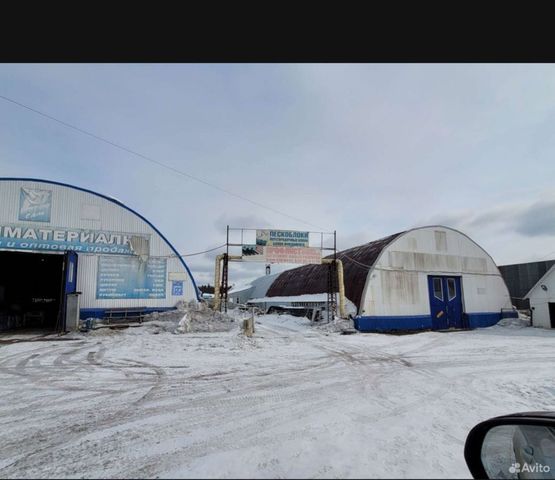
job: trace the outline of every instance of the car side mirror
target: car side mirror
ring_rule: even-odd
[[[483,422],[474,427],[467,436],[464,452],[465,459],[469,469],[474,478],[493,479],[555,479],[555,412],[528,412],[496,417]]]

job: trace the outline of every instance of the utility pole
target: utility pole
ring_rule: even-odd
[[[337,307],[336,303],[337,279],[337,262],[336,239],[336,232],[334,229],[334,248],[333,261],[329,263],[328,268],[328,281],[327,304],[327,312],[328,322],[334,320],[336,312]]]
[[[227,225],[226,240],[226,253],[223,259],[222,286],[222,293],[224,308],[225,313],[227,313],[228,301],[228,273],[229,251],[229,225]]]

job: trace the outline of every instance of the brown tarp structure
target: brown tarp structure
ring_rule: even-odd
[[[345,296],[359,308],[362,294],[369,270],[385,247],[404,232],[400,232],[360,246],[337,252],[337,258],[342,260],[344,272]],[[329,267],[326,263],[322,265],[306,265],[283,272],[276,278],[268,290],[266,296],[270,297],[281,296],[294,296],[306,294],[327,293],[327,273]],[[333,258],[332,254],[325,258]]]

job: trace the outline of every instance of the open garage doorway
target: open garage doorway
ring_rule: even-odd
[[[60,330],[64,327],[61,325],[62,293],[64,286],[64,254],[50,254],[0,251],[0,332],[20,330]]]

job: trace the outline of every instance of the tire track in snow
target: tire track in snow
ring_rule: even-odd
[[[79,377],[70,379],[76,383],[85,383],[84,387],[72,385],[64,385],[58,386],[56,382],[67,383],[66,374],[83,372],[85,367],[96,368],[106,367],[95,357],[90,355],[91,351],[83,361],[75,360],[72,364],[75,368],[71,370],[65,360],[85,350],[90,350],[89,342],[83,342],[79,348],[75,348],[57,355],[52,363],[48,365],[40,363],[41,354],[37,353],[30,355],[26,352],[13,355],[2,361],[2,367],[5,372],[18,375],[24,380],[29,380],[33,383],[47,386],[51,389],[60,389],[67,392],[83,391],[92,393],[89,397],[94,397],[97,401],[109,403],[111,398],[115,398],[117,402],[121,402],[121,396],[136,389],[137,381],[126,383],[131,387],[128,392],[122,392],[121,385],[126,385],[116,379],[111,383],[117,383],[119,388],[115,389],[98,388],[94,385],[87,385],[87,379]],[[124,422],[133,415],[126,404],[115,411],[107,412],[97,411],[101,419],[94,418],[82,423],[77,430],[73,424],[59,424],[56,432],[37,443],[26,444],[27,452],[23,458],[19,455],[11,457],[13,461],[3,466],[0,472],[4,472],[11,467],[17,469],[20,464],[33,463],[33,459],[37,459],[39,467],[45,455],[48,457],[52,451],[74,442],[85,434],[87,430],[109,424]],[[141,401],[160,383],[160,378],[163,372],[156,366],[139,361],[131,360],[131,364],[107,367],[120,372],[129,367],[145,368],[154,370],[156,378],[153,385],[152,379],[149,379],[150,389],[134,402]],[[38,363],[32,368],[39,373],[33,374],[28,371],[28,363],[32,360]],[[7,362],[16,360],[23,357],[14,368],[5,366]],[[4,444],[3,454],[9,455],[10,444]],[[55,345],[44,346],[40,351],[55,349]],[[14,442],[14,448],[21,450],[20,442]],[[46,352],[46,357],[56,355],[56,352]],[[107,398],[100,400],[99,395]],[[53,369],[44,367],[56,367]]]

